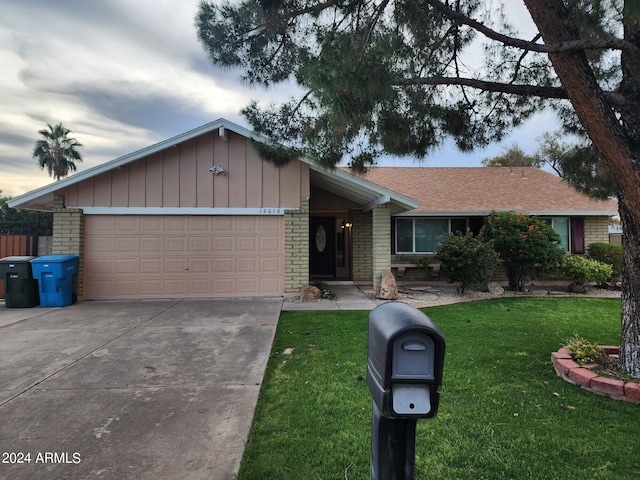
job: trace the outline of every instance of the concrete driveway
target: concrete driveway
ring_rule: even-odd
[[[58,309],[0,309],[0,479],[130,479],[232,479],[237,472],[247,438],[282,304],[282,299],[174,300],[122,302],[89,302]],[[16,314],[26,318],[15,322]]]

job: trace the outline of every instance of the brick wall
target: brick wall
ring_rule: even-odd
[[[285,232],[284,272],[285,278],[285,293],[292,293],[299,292],[301,288],[309,283],[309,198],[300,200],[300,210],[293,210],[285,212],[284,224]]]
[[[609,243],[609,217],[585,217],[584,225],[585,231],[585,247],[592,243]]]
[[[391,213],[388,205],[378,205],[372,209],[372,248],[371,252],[372,258],[372,281],[374,290],[378,289],[380,284],[382,273],[390,268],[391,258]]]
[[[352,276],[354,282],[363,284],[371,284],[373,272],[372,267],[372,217],[371,212],[364,213],[360,210],[352,210],[352,221],[353,225],[352,230],[353,245],[352,250],[353,257],[352,258],[353,269]]]
[[[53,221],[53,236],[51,248],[52,255],[79,255],[78,273],[73,276],[73,283],[72,290],[76,294],[78,301],[82,301],[83,297],[84,283],[84,217],[82,209],[64,207],[64,198],[59,196],[54,198]]]

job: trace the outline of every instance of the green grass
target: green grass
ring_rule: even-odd
[[[443,330],[447,344],[442,394],[437,418],[419,421],[416,437],[416,479],[640,479],[640,406],[589,394],[555,376],[549,355],[575,333],[599,344],[619,344],[619,299],[510,298],[423,309]],[[371,397],[364,379],[366,371],[367,312],[288,312],[281,316],[244,459],[238,479],[369,479]],[[294,348],[291,354],[284,354],[286,348]]]

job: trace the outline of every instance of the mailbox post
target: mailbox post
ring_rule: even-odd
[[[433,418],[437,412],[442,381],[445,345],[444,337],[436,325],[422,312],[407,304],[399,302],[388,302],[377,307],[369,314],[368,340],[367,383],[372,396],[372,431],[371,480],[410,480],[414,479],[415,453],[415,433],[417,420],[421,418]]]

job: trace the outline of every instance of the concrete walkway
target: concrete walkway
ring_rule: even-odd
[[[282,307],[282,311],[310,311],[333,310],[371,310],[376,307],[376,303],[367,296],[363,290],[356,286],[352,285],[333,284],[329,287],[336,295],[335,300],[330,300],[324,299],[311,302],[300,302],[297,298],[293,299],[285,300]]]

